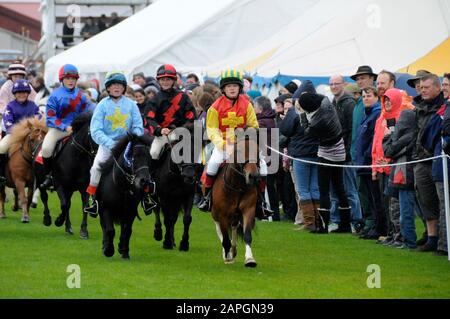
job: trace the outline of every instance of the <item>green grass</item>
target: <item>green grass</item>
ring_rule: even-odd
[[[65,235],[63,228],[42,226],[42,206],[31,211],[31,224],[20,224],[20,213],[12,213],[8,204],[8,218],[0,221],[0,298],[281,298],[285,299],[298,298],[450,298],[450,264],[445,257],[436,257],[429,253],[416,253],[377,245],[372,241],[361,240],[351,235],[317,235],[296,231],[291,223],[258,223],[253,239],[253,254],[259,265],[254,270],[243,267],[243,243],[238,243],[238,255],[235,264],[226,265],[222,262],[221,249],[210,214],[194,211],[191,228],[190,251],[186,252],[164,250],[161,243],[153,239],[154,215],[146,216],[141,213],[143,220],[135,222],[130,245],[131,261],[123,261],[117,253],[111,258],[104,257],[101,252],[101,229],[98,219],[89,218],[90,240],[83,240],[78,237],[80,220],[78,195],[72,209],[74,236]],[[69,289],[66,285],[68,264],[78,264],[81,268],[81,289]],[[369,264],[378,264],[381,269],[381,288],[369,289],[366,284],[369,275],[366,271]],[[56,196],[52,194],[51,207],[53,222],[58,213]],[[179,218],[175,235],[178,247],[182,231],[182,222]],[[115,246],[117,247],[117,228]]]

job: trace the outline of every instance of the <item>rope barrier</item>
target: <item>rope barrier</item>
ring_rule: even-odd
[[[395,166],[415,164],[417,163],[431,161],[436,159],[445,157],[450,159],[450,155],[442,155],[430,157],[423,159],[407,162],[387,164],[367,165],[347,165],[333,164],[323,163],[296,158],[283,153],[267,145],[267,148],[289,159],[309,164],[310,164],[333,167],[352,168],[373,168],[390,167]]]

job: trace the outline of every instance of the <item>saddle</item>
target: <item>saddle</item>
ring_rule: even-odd
[[[71,137],[72,136],[68,136],[58,141],[55,147],[52,158],[53,157],[54,159],[60,153]],[[42,142],[37,149],[34,161],[39,164],[43,165],[42,148]]]

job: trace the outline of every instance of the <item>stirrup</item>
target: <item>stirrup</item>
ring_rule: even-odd
[[[207,212],[211,211],[211,197],[212,191],[209,191],[203,198],[201,202],[202,203],[199,203],[197,207],[198,207],[200,211]]]
[[[150,215],[155,207],[157,207],[157,203],[151,197],[149,193],[147,194],[145,194],[141,202],[141,205],[146,215]],[[155,192],[151,193],[154,194],[154,193]]]
[[[40,184],[40,188],[48,189],[49,188],[53,186],[53,177],[51,175],[47,175],[45,178],[45,180]]]
[[[98,202],[94,197],[89,205],[90,206],[85,207],[83,211],[86,213],[88,213],[91,217],[96,218],[98,215]]]
[[[2,176],[0,176],[0,186],[2,186],[6,185],[7,181],[6,177]]]

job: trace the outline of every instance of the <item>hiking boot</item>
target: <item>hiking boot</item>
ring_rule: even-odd
[[[432,252],[437,251],[437,245],[433,244],[428,241],[425,245],[419,246],[417,249],[418,252]]]
[[[426,244],[428,240],[428,236],[427,232],[425,232],[421,235],[423,236],[418,240],[416,242],[417,246],[421,246]]]
[[[443,250],[436,250],[433,254],[436,256],[444,256],[448,257],[448,252]]]
[[[90,196],[88,204],[84,209],[83,211],[86,213],[88,213],[91,217],[96,218],[98,215],[98,202],[95,197],[96,196]]]

